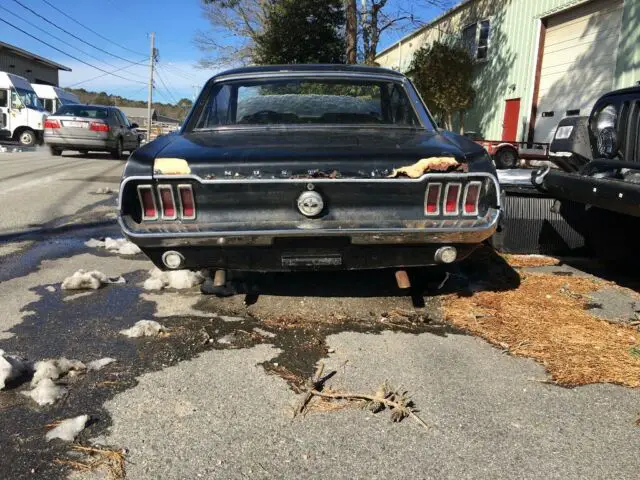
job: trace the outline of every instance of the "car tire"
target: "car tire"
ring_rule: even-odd
[[[494,160],[497,168],[502,169],[506,169],[515,168],[517,164],[518,158],[517,152],[511,148],[501,148],[494,156]]]
[[[29,147],[35,146],[37,142],[37,138],[36,134],[33,130],[29,129],[24,129],[18,137],[18,141],[22,146]]]
[[[112,150],[111,153],[112,158],[117,159],[121,159],[123,155],[123,143],[121,137],[117,142],[116,149]]]
[[[50,145],[49,150],[51,155],[54,156],[61,156],[62,152],[62,150],[58,148],[52,147]]]

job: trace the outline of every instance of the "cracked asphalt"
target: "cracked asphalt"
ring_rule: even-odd
[[[41,152],[0,155],[0,197],[14,202],[0,214],[0,349],[34,360],[64,356],[88,362],[108,355],[118,360],[102,370],[63,380],[70,393],[53,406],[38,407],[20,393],[28,384],[19,382],[0,392],[0,479],[109,478],[105,469],[80,474],[58,460],[78,460],[65,442],[44,442],[47,423],[87,413],[92,420],[76,442],[125,450],[127,479],[257,478],[639,478],[638,460],[640,396],[639,390],[600,384],[568,389],[548,383],[544,367],[532,360],[514,357],[442,322],[439,301],[442,270],[413,272],[423,293],[411,297],[396,289],[392,272],[258,276],[258,295],[240,295],[225,299],[201,296],[197,290],[146,292],[141,288],[151,264],[144,256],[122,257],[83,245],[87,239],[119,235],[114,220],[116,194],[96,195],[97,188],[116,189],[124,162],[98,155],[53,157]],[[337,373],[327,384],[335,390],[372,393],[385,380],[410,392],[421,417],[431,426],[427,431],[410,419],[392,424],[387,411],[375,414],[358,408],[309,412],[305,417],[291,417],[301,397],[298,391],[320,362]],[[60,282],[79,268],[99,270],[111,276],[123,275],[127,282],[80,295],[60,290]],[[141,319],[156,319],[170,330],[167,336],[129,340],[117,333]],[[598,293],[599,315],[613,320],[634,312],[619,294],[603,290]],[[485,273],[462,266],[457,273],[481,285]],[[402,311],[404,320],[392,320],[393,311]],[[516,272],[509,288],[518,288]],[[551,272],[569,267],[544,267]]]

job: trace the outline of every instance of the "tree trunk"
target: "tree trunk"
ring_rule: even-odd
[[[465,112],[464,110],[460,110],[459,113],[460,129],[459,133],[461,134],[459,135],[464,135],[464,124]]]
[[[450,112],[446,112],[445,115],[445,129],[449,131],[453,130],[452,129],[452,113]]]
[[[357,64],[357,37],[358,33],[357,24],[357,11],[356,0],[346,0],[346,62],[349,64]]]

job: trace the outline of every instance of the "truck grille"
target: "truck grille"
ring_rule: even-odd
[[[640,162],[640,99],[633,101],[627,101],[623,103],[620,114],[619,127],[620,151],[625,161],[631,161]]]

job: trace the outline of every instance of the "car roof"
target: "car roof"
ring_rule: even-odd
[[[222,76],[258,73],[297,72],[343,72],[392,75],[401,78],[405,76],[399,72],[389,69],[378,67],[359,65],[333,64],[292,64],[290,65],[276,65],[243,67],[221,72],[215,76]]]

